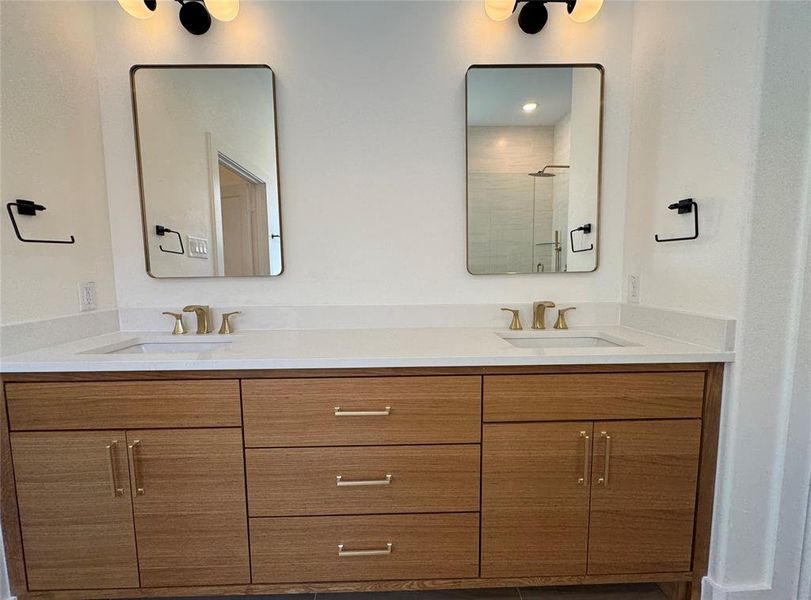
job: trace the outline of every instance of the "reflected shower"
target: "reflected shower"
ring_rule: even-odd
[[[557,174],[553,173],[547,173],[547,169],[568,169],[571,165],[546,165],[543,169],[533,173],[527,174],[532,177],[553,177]]]

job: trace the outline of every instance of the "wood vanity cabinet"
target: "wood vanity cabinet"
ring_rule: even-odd
[[[701,424],[698,420],[644,421],[490,424],[484,426],[482,525],[482,577],[513,577],[551,575],[586,575],[688,571],[691,565],[693,532]]]
[[[205,388],[200,382],[126,383],[9,384],[5,387],[12,431],[10,437],[17,492],[17,500],[29,590],[129,588],[189,585],[245,584],[250,582],[242,432],[240,427],[181,428],[186,424],[233,425],[234,408],[240,425],[238,381],[229,386],[217,382]],[[150,410],[159,389],[167,389],[171,401],[155,411]],[[162,428],[93,431],[96,426],[132,427],[143,424]],[[51,431],[64,428],[66,420],[74,428],[90,429],[81,432]],[[195,398],[205,408],[199,413],[195,412]],[[28,427],[49,431],[18,431]],[[172,405],[173,395],[182,400]]]
[[[671,600],[698,600],[707,565],[723,366],[714,364],[687,364],[209,372],[4,374],[1,420],[2,518],[12,591],[23,600],[219,595],[648,582],[666,584]]]

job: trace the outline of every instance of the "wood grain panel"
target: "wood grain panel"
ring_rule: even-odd
[[[190,429],[186,430],[144,430],[127,432],[128,444],[141,441],[131,456],[132,489],[142,486],[145,493],[133,496],[135,524],[142,587],[249,583],[250,579],[243,451],[240,429]]]
[[[12,430],[69,430],[189,427],[241,426],[239,381],[234,380],[216,381],[105,382],[89,383],[42,383],[10,384],[6,386],[10,426]]]
[[[11,439],[29,589],[35,590],[86,589],[109,587],[128,588],[138,587],[139,583],[125,445],[124,431],[13,433]],[[113,491],[111,456],[107,446],[117,440],[119,444],[112,449],[116,479],[123,493],[116,495]]]
[[[704,388],[704,372],[665,372],[660,373],[614,373],[562,375],[500,376],[485,376],[483,386],[484,420],[489,422],[633,419],[700,418]]]
[[[331,377],[338,378],[346,377],[425,376],[502,375],[564,373],[658,372],[676,372],[706,371],[713,363],[642,363],[644,364],[550,365],[432,367],[329,368],[323,369],[243,369],[176,371],[130,371],[7,373],[2,374],[5,381],[19,383],[35,382],[176,380],[181,376],[184,380],[253,379],[305,379]]]
[[[592,575],[690,570],[691,566],[697,477],[701,434],[701,420],[598,422],[594,425],[595,439],[590,521],[588,573]],[[600,481],[606,474],[606,456],[610,457],[607,485]],[[610,453],[603,433],[610,435]]]
[[[478,445],[445,445],[439,446],[409,446],[322,448],[250,449],[246,451],[249,510],[250,516],[286,516],[442,512],[474,512],[479,510],[479,485],[480,453]],[[391,475],[390,485],[337,486],[337,474],[345,481],[369,480],[386,481],[386,475]]]
[[[558,423],[496,424],[484,426],[482,473],[482,577],[508,577],[585,574],[588,542],[589,482],[590,443],[592,423]]]
[[[259,518],[250,520],[253,580],[260,583],[299,582],[476,577],[478,572],[479,513],[449,514]],[[392,544],[392,553],[380,556],[338,557],[338,544],[343,544],[346,550],[362,550],[385,549],[388,542]]]
[[[701,452],[696,509],[696,520],[694,538],[693,570],[694,574],[690,596],[692,600],[700,600],[703,577],[707,575],[708,569],[711,533],[719,435],[724,364],[710,365],[707,377],[702,417],[702,429]]]
[[[27,591],[27,586],[22,548],[22,536],[20,527],[14,471],[11,450],[5,394],[5,385],[0,377],[0,529],[2,533],[9,587],[12,596],[18,596]]]
[[[481,379],[477,377],[380,377],[370,378],[247,380],[242,381],[245,442],[247,447],[322,446],[454,443],[479,442],[480,436]],[[387,407],[391,408],[389,416],[335,417],[335,407],[353,411],[380,411]]]

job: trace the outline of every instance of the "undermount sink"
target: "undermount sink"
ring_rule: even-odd
[[[515,332],[497,334],[503,339],[512,345],[519,348],[614,348],[634,345],[622,339],[598,333],[588,332],[540,332],[536,333],[528,332],[523,333]]]
[[[156,354],[179,353],[195,354],[206,353],[228,348],[232,341],[211,341],[203,339],[199,341],[166,339],[146,341],[135,339],[99,348],[85,352],[91,354]]]

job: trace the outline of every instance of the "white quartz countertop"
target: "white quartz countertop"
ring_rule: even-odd
[[[0,358],[0,371],[7,373],[42,372],[269,369],[302,369],[492,366],[664,363],[730,362],[735,358],[732,352],[701,346],[624,327],[612,326],[579,329],[513,332],[488,328],[441,328],[242,331],[234,335],[222,336],[217,334],[173,336],[165,333],[120,332],[91,337],[69,343]],[[566,347],[520,348],[503,339],[500,335],[535,336],[558,339],[566,337],[600,337],[616,340],[629,345],[604,347]],[[170,353],[103,353],[142,343],[156,343],[184,342],[183,351]],[[205,351],[186,351],[191,344],[230,342]]]

